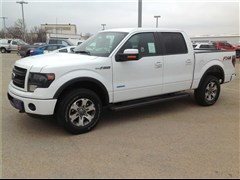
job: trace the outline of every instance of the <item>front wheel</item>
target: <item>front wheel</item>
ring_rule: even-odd
[[[1,48],[1,53],[6,53],[7,50],[5,48]]]
[[[67,131],[74,134],[80,134],[88,132],[96,126],[99,120],[101,113],[102,109],[102,105],[100,100],[98,96],[92,91],[87,89],[78,89],[71,91],[66,95],[64,97],[60,102],[58,108],[57,115],[59,123],[64,126]]]
[[[217,78],[214,76],[207,76],[205,79],[195,91],[194,93],[195,97],[196,100],[198,104],[205,106],[209,106],[215,104],[215,103],[218,99],[220,92],[220,84],[218,78]]]

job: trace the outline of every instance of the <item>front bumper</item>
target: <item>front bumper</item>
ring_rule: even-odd
[[[27,98],[19,96],[13,93],[9,90],[8,91],[8,98],[12,106],[19,110],[20,112],[24,112],[33,114],[42,115],[53,115],[57,101],[57,99],[43,99],[45,100],[37,99]]]

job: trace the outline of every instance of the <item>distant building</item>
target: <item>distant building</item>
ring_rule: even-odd
[[[212,36],[208,35],[210,36],[200,36],[192,37],[190,38],[193,43],[202,42],[208,42],[221,41],[225,41],[233,45],[240,45],[240,35],[210,35]]]
[[[59,34],[72,35],[76,35],[77,33],[77,28],[75,24],[41,24],[41,28],[45,30],[48,34]]]
[[[82,34],[77,34],[77,28],[75,24],[41,24],[41,28],[45,30],[47,35],[46,34],[47,40],[47,42],[49,38],[56,38],[65,39],[80,40],[84,40],[88,39],[91,35],[90,33]]]

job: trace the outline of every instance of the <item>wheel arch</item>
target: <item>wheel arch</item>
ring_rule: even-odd
[[[204,80],[205,80],[207,76],[211,75],[214,76],[219,79],[220,83],[220,84],[224,83],[225,79],[224,71],[222,67],[218,65],[213,65],[215,66],[212,66],[206,70],[202,77],[198,86],[200,86]]]
[[[109,101],[109,95],[107,90],[105,86],[99,81],[95,79],[87,77],[82,77],[80,78],[76,78],[69,81],[63,84],[57,91],[54,95],[53,99],[58,99],[58,101],[63,97],[65,93],[67,93],[72,90],[78,88],[83,88],[88,89],[96,93],[99,97],[102,102],[103,106],[104,106],[108,105]]]

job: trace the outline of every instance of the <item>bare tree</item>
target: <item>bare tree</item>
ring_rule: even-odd
[[[10,39],[11,38],[17,38],[22,39],[23,37],[23,29],[22,31],[23,21],[20,19],[19,19],[15,22],[14,26],[12,26],[5,29],[7,29],[7,33]]]
[[[40,27],[36,26],[35,26],[29,31],[31,32],[27,34],[27,40],[29,43],[42,42],[46,42],[46,31]]]
[[[0,38],[5,38],[6,36],[6,34],[3,29],[2,31],[1,29],[0,34]]]
[[[20,19],[19,19],[13,24],[15,25],[6,28],[6,32],[5,33],[1,31],[0,32],[0,38],[6,38],[19,39],[24,39],[23,34],[24,36],[22,27],[23,25],[23,21]],[[32,28],[29,33],[26,33],[25,38],[26,38],[25,40],[30,43],[41,42],[46,42],[46,31],[40,27],[36,26]]]

